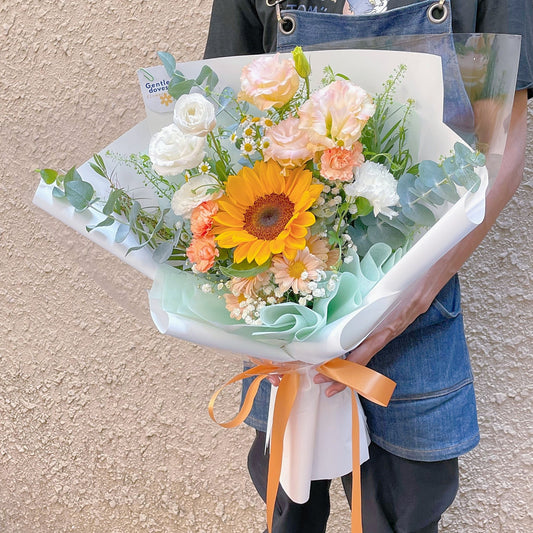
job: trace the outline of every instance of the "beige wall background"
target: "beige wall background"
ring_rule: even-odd
[[[210,421],[205,407],[214,388],[238,370],[240,364],[191,344],[159,335],[144,310],[147,281],[34,208],[30,202],[39,178],[32,169],[48,166],[65,169],[81,163],[143,118],[144,110],[135,75],[137,67],[157,64],[156,50],[169,50],[181,61],[201,58],[206,37],[211,0],[156,2],[146,0],[3,0],[0,6],[0,107],[2,127],[0,152],[0,531],[7,533],[107,532],[112,533],[154,532],[237,533],[260,532],[264,526],[264,508],[246,474],[246,453],[253,436],[249,429],[223,430]],[[530,352],[532,343],[531,250],[531,209],[533,202],[533,110],[531,106],[527,167],[522,187],[482,246],[464,268],[465,313],[478,393],[482,439],[480,447],[461,459],[462,486],[458,498],[443,520],[446,533],[527,532],[533,530],[531,484],[533,477]],[[335,482],[330,533],[348,531],[349,516],[346,504]],[[221,411],[233,412],[239,393],[235,389],[220,404]],[[100,287],[111,282],[125,289],[112,297]],[[136,313],[126,312],[117,298],[139,307]]]

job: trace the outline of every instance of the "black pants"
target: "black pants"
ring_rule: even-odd
[[[362,504],[363,527],[364,533],[437,533],[441,514],[453,503],[458,487],[458,460],[454,459],[432,462],[411,461],[394,455],[371,443],[369,450],[371,458],[361,466]],[[310,499],[304,504],[293,503],[280,486],[278,493],[273,522],[273,533],[325,533],[330,510],[329,489],[331,480],[320,480],[311,482]],[[265,502],[268,467],[268,454],[265,454],[265,433],[258,430],[248,456],[248,467],[253,483]],[[349,502],[351,496],[352,476],[348,474],[341,479]]]

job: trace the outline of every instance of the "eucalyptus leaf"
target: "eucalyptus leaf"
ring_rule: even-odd
[[[134,200],[132,204],[131,210],[128,218],[130,226],[134,226],[141,209],[141,205],[138,201]]]
[[[114,239],[116,243],[120,243],[124,241],[130,232],[131,228],[129,224],[124,223],[120,223],[115,234],[115,238]]]
[[[111,226],[115,221],[116,220],[112,217],[107,217],[96,225],[88,226],[86,226],[87,233],[97,228],[102,227]]]
[[[196,84],[201,85],[206,80],[206,85],[210,91],[213,91],[218,83],[219,79],[217,75],[210,66],[204,65],[201,70],[201,71],[196,80]]]
[[[234,98],[235,96],[235,91],[230,87],[225,87],[222,91],[219,98],[220,110],[224,109]]]
[[[119,190],[113,190],[110,194],[108,199],[104,207],[103,208],[103,212],[105,215],[109,215],[114,212],[116,203],[118,199],[119,199],[121,195],[121,191]]]
[[[177,99],[181,96],[185,94],[189,94],[191,89],[196,85],[195,80],[187,80],[177,81],[173,78],[169,84],[168,89],[169,94],[174,98]]]
[[[65,198],[65,192],[61,189],[58,187],[54,186],[52,190],[52,196],[55,198]]]
[[[169,259],[174,249],[173,242],[171,241],[165,241],[157,246],[154,251],[152,256],[155,262],[159,263],[163,263]]]
[[[94,194],[94,190],[91,184],[81,180],[74,180],[65,182],[65,196],[72,206],[78,211],[82,211],[90,205],[92,198]]]
[[[67,172],[63,178],[64,183],[65,183],[73,181],[81,181],[81,176],[78,172],[75,167],[71,167]]]
[[[432,225],[436,222],[435,216],[431,210],[423,205],[419,203],[412,203],[411,205],[403,207],[402,211],[404,215],[418,224],[423,227],[427,227]]]
[[[42,179],[46,184],[50,185],[55,182],[58,175],[58,172],[52,169],[42,169],[44,170],[39,170],[40,175]]]
[[[131,252],[139,250],[143,248],[147,245],[149,241],[146,241],[141,244],[137,246],[131,247],[126,251],[126,256],[130,254]]]
[[[174,74],[176,66],[176,61],[173,55],[167,52],[163,51],[159,51],[157,54],[163,65],[168,75],[172,77]]]
[[[386,242],[393,250],[399,248],[405,244],[406,238],[404,234],[384,221],[381,222],[381,223],[368,227],[368,240],[373,243]]]

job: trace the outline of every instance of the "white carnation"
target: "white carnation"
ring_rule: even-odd
[[[185,134],[174,124],[170,124],[152,136],[150,141],[148,153],[153,165],[154,170],[163,176],[173,176],[182,172],[186,169],[198,166],[202,161],[205,155],[204,150],[205,142],[204,138]]]
[[[204,174],[192,178],[183,185],[176,191],[172,199],[171,206],[175,214],[186,218],[190,217],[193,209],[205,201],[218,198],[222,193],[215,178],[209,175]]]
[[[174,112],[174,123],[186,134],[204,137],[214,128],[216,124],[215,109],[212,103],[203,96],[194,92],[193,94],[186,94],[179,97],[175,105]]]
[[[391,218],[397,214],[391,207],[399,204],[399,197],[397,193],[397,181],[384,165],[367,161],[356,169],[354,181],[344,186],[345,193],[349,196],[354,197],[363,197],[367,199],[373,207],[373,212],[376,217],[380,212]]]

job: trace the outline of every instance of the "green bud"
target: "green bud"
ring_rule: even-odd
[[[304,79],[309,77],[311,73],[311,67],[300,46],[296,46],[292,52],[292,54],[295,66],[295,69],[300,77]]]

